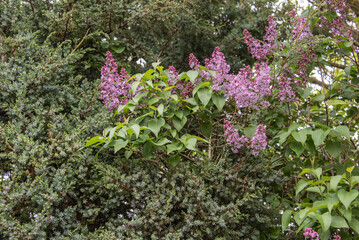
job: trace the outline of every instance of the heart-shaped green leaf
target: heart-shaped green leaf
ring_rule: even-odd
[[[226,99],[225,97],[221,95],[213,94],[212,96],[212,100],[215,105],[220,112],[223,108],[225,104]]]
[[[325,145],[325,148],[330,155],[334,158],[338,158],[340,155],[342,150],[342,146],[340,142],[336,141],[335,142],[328,140]]]
[[[315,214],[315,215],[319,221],[322,227],[322,231],[325,232],[329,229],[330,226],[332,221],[332,217],[330,213],[328,212],[325,213],[321,215],[317,214]]]
[[[342,175],[338,175],[331,177],[330,184],[330,190],[332,190],[336,191],[337,189],[337,187],[342,177]]]
[[[173,124],[177,131],[179,131],[183,128],[187,121],[187,118],[185,117],[184,116],[181,120],[176,117],[175,118],[174,117],[172,121],[173,123]]]
[[[342,202],[346,209],[348,209],[352,202],[358,197],[359,193],[356,189],[354,189],[349,192],[345,191],[344,189],[340,189],[337,194],[340,201]]]
[[[307,131],[304,129],[300,130],[302,131],[296,132],[292,132],[292,134],[291,134],[294,138],[297,141],[303,144],[304,145],[307,138]]]
[[[120,149],[125,148],[128,142],[128,140],[124,141],[120,139],[119,140],[115,140],[114,143],[114,151],[115,153],[119,151]]]
[[[198,93],[197,93],[200,100],[204,106],[206,106],[210,100],[211,99],[212,91],[210,88],[203,88],[199,90]]]
[[[198,76],[198,71],[195,71],[191,70],[187,72],[187,75],[192,83],[194,83],[196,79]]]
[[[157,137],[159,132],[161,128],[161,127],[165,125],[165,120],[163,118],[159,118],[157,119],[153,119],[148,123],[148,127],[156,136]]]

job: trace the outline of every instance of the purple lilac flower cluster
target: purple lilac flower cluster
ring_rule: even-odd
[[[333,240],[341,240],[341,237],[338,235],[334,235],[333,238]]]
[[[295,93],[298,87],[305,85],[308,80],[307,71],[308,68],[316,57],[313,41],[308,44],[309,48],[298,48],[297,52],[297,56],[299,56],[299,60],[295,64],[297,70],[286,70],[279,78],[279,84],[278,86],[279,90],[279,94],[275,97],[279,98],[280,103],[286,102],[290,102],[294,101],[298,99]],[[292,10],[289,15],[292,17],[291,22],[292,24],[296,24],[292,32],[293,40],[306,38],[314,36],[310,32],[309,24],[307,23],[307,19],[303,17],[298,17],[296,11]]]
[[[243,135],[240,138],[239,135],[238,130],[234,128],[233,123],[225,119],[224,126],[225,131],[224,136],[228,138],[226,138],[227,144],[231,145],[232,147],[231,149],[233,153],[238,153],[238,151],[247,141],[248,143],[248,139],[247,137]]]
[[[292,35],[293,39],[302,39],[309,36],[313,36],[311,32],[310,31],[310,25],[307,18],[305,17],[301,17],[297,16],[297,12],[294,10],[292,10],[289,14],[289,15],[291,18],[290,22],[295,25],[294,30],[293,28]]]
[[[346,29],[345,19],[346,13],[350,7],[347,3],[347,0],[326,0],[326,5],[330,11],[334,11],[337,15],[338,16],[330,21],[324,16],[321,16],[321,21],[319,25],[319,27],[324,27],[328,29],[335,37],[337,36],[341,36],[352,37],[352,33],[351,33],[350,29]],[[341,41],[341,37],[337,40]]]
[[[239,136],[238,130],[234,128],[234,127],[233,123],[225,119],[224,123],[224,127],[225,131],[224,135],[226,138],[227,144],[231,145],[232,147],[231,149],[233,153],[238,153],[238,150],[244,146],[245,144],[249,142],[250,143],[246,146],[250,149],[252,149],[251,153],[255,156],[259,154],[258,150],[263,150],[267,146],[267,142],[266,140],[267,138],[265,134],[265,127],[262,125],[258,125],[256,132],[251,140],[248,139],[245,135]]]
[[[309,238],[312,240],[319,240],[319,234],[311,228],[306,228],[303,234],[303,235],[306,239]]]
[[[238,75],[233,77],[230,82],[227,83],[225,87],[226,91],[226,96],[234,99],[238,108],[244,108],[248,107],[256,109],[259,109],[260,106],[269,106],[269,102],[263,99],[265,96],[271,94],[270,85],[271,80],[270,75],[270,68],[267,62],[258,62],[255,67],[255,77],[249,67],[249,66],[243,68],[239,71]],[[254,80],[252,81],[253,76]]]
[[[212,54],[212,58],[208,59],[205,60],[205,67],[218,73],[213,77],[213,90],[221,90],[225,79],[229,76],[230,66],[226,62],[224,54],[220,52],[220,48],[217,46],[214,50]]]
[[[101,79],[102,83],[100,85],[100,91],[101,95],[100,98],[108,108],[110,110],[116,109],[120,105],[126,104],[129,98],[128,97],[129,90],[131,86],[127,81],[128,81],[130,77],[127,72],[123,67],[118,74],[118,67],[110,51],[108,51],[106,55],[106,64],[102,67],[101,72]]]
[[[262,150],[266,148],[267,144],[266,138],[267,139],[265,132],[265,126],[261,125],[258,125],[256,132],[251,140],[250,147],[252,150],[252,155],[256,156],[259,154],[258,150]]]
[[[177,74],[176,70],[174,66],[169,66],[168,71],[169,69],[168,74],[168,78],[169,76],[168,83],[171,86],[175,84],[177,82],[178,78],[178,72]]]
[[[267,56],[272,54],[274,49],[276,46],[276,39],[277,35],[276,24],[273,17],[271,15],[268,20],[269,24],[267,28],[266,29],[266,33],[263,39],[263,40],[267,42],[262,45],[260,41],[259,40],[255,40],[251,34],[250,34],[246,28],[243,32],[245,44],[246,43],[248,45],[248,49],[251,53],[253,57],[259,60],[264,60]]]

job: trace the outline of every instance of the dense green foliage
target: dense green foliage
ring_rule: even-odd
[[[0,2],[0,169],[2,177],[0,183],[0,239],[58,239],[109,238],[120,235],[146,238],[150,235],[163,237],[170,234],[197,238],[201,235],[205,237],[252,236],[256,238],[261,234],[269,234],[280,218],[271,218],[271,210],[259,202],[262,196],[271,196],[268,184],[278,176],[260,160],[243,164],[243,169],[237,170],[233,179],[230,174],[237,167],[236,156],[232,156],[233,161],[199,162],[172,173],[171,179],[164,180],[163,176],[157,173],[162,170],[150,163],[122,162],[109,151],[103,151],[96,160],[96,150],[84,148],[86,141],[113,123],[112,115],[98,99],[99,70],[104,63],[105,50],[112,50],[120,64],[133,70],[141,68],[135,62],[140,56],[150,63],[160,55],[161,60],[170,59],[167,64],[175,64],[179,68],[186,68],[189,53],[193,52],[202,58],[209,56],[215,46],[222,44],[238,68],[245,61],[251,61],[245,45],[240,41],[242,29],[249,28],[259,37],[264,33],[265,20],[272,9],[268,1],[255,1],[256,9],[248,10],[255,2],[219,1],[109,1],[22,1],[13,0]],[[125,223],[135,221],[141,228],[123,228]],[[231,232],[225,231],[227,225],[243,227]],[[142,214],[131,214],[132,210],[146,209]],[[164,223],[156,228],[152,221]],[[250,169],[253,173],[250,177],[245,169]],[[192,217],[185,223],[186,213]],[[264,174],[270,175],[272,180],[267,180]],[[142,225],[145,216],[149,221]],[[198,180],[189,180],[194,175]],[[228,214],[226,208],[233,210]],[[150,194],[144,199],[145,192]],[[239,218],[233,221],[235,214]]]
[[[359,232],[359,202],[358,138],[359,64],[358,55],[358,1],[350,0],[346,8],[340,8],[343,1],[334,1],[339,10],[325,1],[317,1],[301,13],[302,21],[288,15],[286,6],[274,16],[284,25],[278,29],[277,44],[263,61],[253,59],[243,40],[243,28],[259,40],[264,35],[268,17],[276,7],[272,1],[150,1],[92,0],[30,1],[9,0],[0,2],[0,239],[303,239],[304,228],[313,228],[323,240],[338,234],[344,239],[357,239]],[[258,108],[236,106],[234,97],[214,88],[216,72],[204,68],[188,70],[188,55],[193,52],[203,64],[216,46],[220,46],[234,74],[247,63],[259,72],[261,66],[270,67],[271,91],[265,98],[269,105]],[[119,106],[114,116],[99,99],[100,72],[109,49],[120,66],[135,74],[129,81],[131,87],[128,104]],[[248,145],[234,154],[228,144],[226,119],[233,121],[235,131],[252,140],[259,125],[266,125],[267,148],[254,157]],[[187,97],[168,82],[171,77],[167,67],[172,65],[181,73],[178,80],[193,87]],[[287,79],[295,91],[292,99],[284,101],[280,83]],[[135,63],[141,57],[148,63],[161,60],[163,68],[157,63],[143,67]],[[201,76],[201,71],[209,71],[208,78]],[[248,83],[255,82],[256,74]],[[264,65],[253,65],[256,61]]]

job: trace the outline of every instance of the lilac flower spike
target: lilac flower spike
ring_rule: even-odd
[[[319,238],[319,234],[311,228],[306,228],[303,234],[303,235],[307,240],[307,238],[311,240],[320,240]]]
[[[131,85],[127,82],[130,77],[127,72],[123,67],[121,70],[119,75],[118,70],[118,66],[109,50],[106,55],[106,61],[105,66],[102,67],[101,72],[101,79],[102,83],[100,85],[100,91],[101,95],[100,98],[103,102],[108,108],[110,110],[116,109],[120,105],[126,104],[128,100],[128,95]]]
[[[256,133],[255,133],[253,138],[252,138],[250,143],[250,147],[252,150],[252,155],[256,156],[259,154],[258,150],[262,150],[266,148],[267,144],[266,138],[267,139],[265,132],[265,126],[261,125],[258,125]]]

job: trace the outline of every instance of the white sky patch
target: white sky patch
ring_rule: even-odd
[[[143,58],[139,58],[136,62],[137,64],[143,66],[141,67],[145,67],[147,63]]]

